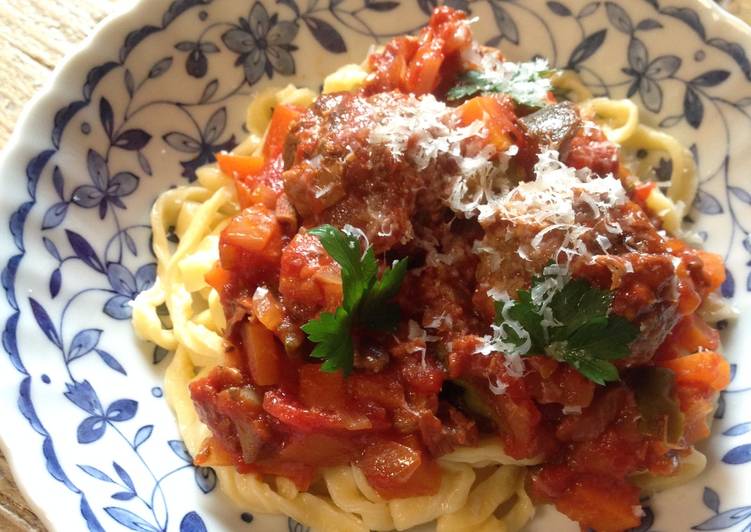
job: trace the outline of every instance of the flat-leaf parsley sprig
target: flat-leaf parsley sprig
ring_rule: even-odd
[[[352,332],[355,327],[374,330],[394,330],[400,318],[399,306],[392,301],[398,292],[407,270],[407,258],[397,261],[378,278],[378,266],[372,246],[368,246],[363,254],[357,236],[346,233],[330,225],[326,224],[309,230],[310,234],[316,236],[329,254],[341,267],[343,302],[333,313],[325,312],[318,317],[305,323],[302,328],[310,341],[316,344],[310,356],[326,360],[320,368],[325,371],[334,371],[342,369],[346,375],[352,370],[354,358]]]
[[[564,284],[553,277],[544,275],[533,279],[531,289],[518,291],[517,300],[496,301],[496,334],[501,345],[509,345],[517,355],[536,355],[543,354],[570,365],[595,383],[603,385],[607,382],[619,380],[618,370],[612,362],[630,355],[629,344],[638,336],[638,327],[623,317],[611,313],[613,293],[593,286],[583,279],[568,279]]]
[[[515,63],[509,62],[502,63],[499,72],[469,70],[461,76],[458,83],[447,92],[447,100],[459,100],[479,94],[490,93],[503,93],[508,95],[519,104],[531,107],[542,107],[546,105],[548,93],[552,90],[551,78],[556,71],[550,68],[545,60]]]

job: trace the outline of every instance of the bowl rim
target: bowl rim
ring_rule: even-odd
[[[40,152],[39,146],[48,144],[48,130],[55,112],[68,103],[81,98],[77,88],[83,75],[94,65],[117,55],[117,51],[121,45],[120,41],[128,27],[142,25],[146,17],[153,13],[161,14],[172,0],[134,0],[120,5],[101,20],[83,40],[69,47],[63,58],[52,70],[42,85],[22,107],[10,136],[0,152],[0,183],[17,186],[8,182],[12,177],[23,173],[24,166],[28,163],[27,152],[33,156]],[[17,488],[31,509],[48,530],[55,532],[64,530],[64,520],[50,513],[44,503],[45,490],[37,488],[31,476],[23,474],[24,466],[30,460],[17,447],[9,444],[7,425],[5,430],[0,431],[0,450],[4,455]],[[729,36],[751,53],[751,26],[735,15],[724,9],[712,0],[678,0],[679,5],[695,7],[707,28],[729,27]],[[0,212],[6,221],[19,206],[14,197],[0,197]],[[2,268],[6,266],[6,259],[16,254],[13,250],[6,254],[7,238],[1,238],[0,245]],[[34,138],[35,130],[44,130],[42,138]],[[17,409],[13,409],[13,423],[18,424]],[[0,306],[4,311],[9,307],[3,297]],[[6,403],[0,400],[0,408],[5,408]],[[29,427],[27,423],[22,423],[25,431]],[[18,398],[15,389],[12,398]],[[626,0],[613,0],[617,3]],[[263,2],[271,0],[257,0]]]

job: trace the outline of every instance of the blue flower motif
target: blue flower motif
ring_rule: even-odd
[[[221,151],[230,151],[236,144],[234,134],[225,142],[218,141],[226,128],[227,118],[226,107],[221,107],[209,119],[203,130],[199,132],[199,139],[180,132],[169,132],[163,136],[163,140],[172,148],[180,152],[197,155],[194,158],[180,163],[183,168],[182,175],[190,181],[195,181],[196,177],[195,173],[198,168],[215,160],[214,154]]]
[[[87,170],[94,185],[83,185],[76,188],[73,193],[72,200],[76,205],[85,208],[99,207],[99,218],[103,220],[106,215],[109,203],[121,209],[127,209],[121,198],[132,194],[138,186],[139,178],[131,172],[120,172],[111,177],[107,163],[101,155],[92,149],[89,149],[87,157]]]
[[[135,416],[138,406],[138,402],[131,399],[122,399],[114,401],[104,410],[96,393],[88,380],[80,382],[67,383],[64,395],[72,402],[90,415],[81,422],[77,429],[77,438],[79,443],[83,444],[95,442],[103,436],[106,430],[106,426],[111,423],[127,421]]]
[[[139,293],[153,285],[156,275],[156,263],[151,263],[141,266],[134,275],[120,263],[112,262],[107,264],[106,272],[111,288],[118,293],[107,300],[103,309],[104,313],[115,319],[123,320],[131,318],[132,309],[129,304]]]
[[[247,19],[239,18],[239,25],[223,34],[222,39],[227,48],[239,55],[235,64],[243,66],[246,80],[251,85],[257,82],[265,73],[271,79],[274,71],[284,75],[291,75],[295,73],[295,64],[291,52],[297,50],[296,46],[292,44],[299,28],[294,22],[286,21],[278,21],[278,15],[274,14],[270,18],[265,7],[259,2],[255,2]]]
[[[638,92],[642,101],[647,109],[656,113],[661,110],[663,98],[662,90],[658,82],[672,76],[679,68],[682,62],[680,58],[674,55],[661,55],[650,62],[648,50],[642,41],[632,36],[628,49],[628,60],[630,67],[621,70],[634,79],[628,90],[627,97],[631,97]]]

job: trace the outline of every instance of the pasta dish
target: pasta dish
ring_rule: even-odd
[[[471,23],[461,11],[439,6],[419,35],[398,37],[371,51],[362,65],[347,65],[325,78],[321,94],[292,86],[259,92],[248,106],[248,139],[199,170],[197,183],[164,191],[152,209],[153,245],[158,261],[158,282],[133,302],[133,325],[141,336],[174,353],[165,376],[165,390],[194,463],[215,467],[223,490],[246,509],[285,514],[320,531],[402,530],[433,521],[438,531],[508,531],[521,529],[533,516],[536,505],[550,504],[586,529],[622,531],[640,524],[642,496],[686,481],[701,472],[706,461],[693,445],[708,436],[718,394],[729,382],[729,365],[720,353],[715,322],[727,316],[716,292],[726,274],[720,257],[693,247],[681,227],[684,207],[691,204],[696,187],[692,155],[671,136],[642,124],[632,101],[594,98],[573,74],[553,71],[544,59],[516,63],[473,40]],[[671,161],[670,174],[657,179],[652,168],[662,159]]]

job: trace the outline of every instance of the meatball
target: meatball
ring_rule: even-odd
[[[377,253],[384,252],[396,245],[408,242],[413,237],[412,218],[418,190],[424,187],[425,175],[418,172],[405,158],[392,152],[386,144],[369,142],[371,131],[384,117],[394,114],[404,103],[408,97],[399,93],[384,93],[366,97],[347,93],[323,95],[293,126],[284,147],[285,171],[283,175],[285,192],[307,227],[329,222],[339,227],[349,224],[363,230]]]

